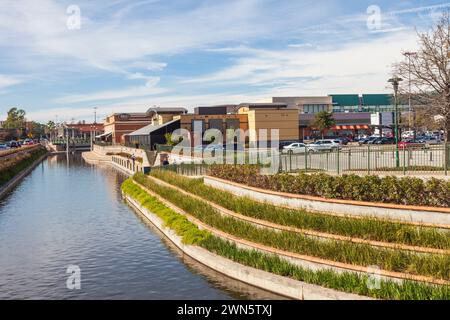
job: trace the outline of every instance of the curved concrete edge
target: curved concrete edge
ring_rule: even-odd
[[[258,201],[292,208],[318,212],[327,212],[342,215],[360,217],[367,217],[417,223],[441,228],[450,229],[450,214],[445,213],[411,210],[407,210],[388,208],[382,208],[374,206],[368,206],[327,202],[316,200],[303,199],[295,197],[289,197],[271,193],[268,191],[261,192],[249,187],[232,182],[227,182],[221,179],[205,176],[204,183],[209,186],[227,191],[239,196],[244,196]]]
[[[3,186],[0,189],[0,199],[2,198],[12,189],[18,184],[20,183],[23,178],[24,178],[40,164],[44,159],[48,157],[48,152],[34,162],[27,168],[17,175]]]
[[[245,266],[214,254],[202,248],[195,246],[183,244],[181,238],[172,230],[164,226],[164,222],[157,216],[146,209],[130,196],[123,194],[126,201],[138,212],[148,219],[153,224],[172,242],[181,250],[190,257],[214,270],[232,278],[271,292],[294,299],[317,300],[371,300],[371,298],[353,294],[338,291],[276,275],[265,271]]]
[[[94,153],[96,152],[90,151],[85,151],[87,152],[82,152],[82,158],[88,163],[92,164],[109,163],[111,162],[111,156],[101,155]]]
[[[234,236],[210,226],[206,224],[194,217],[159,195],[148,189],[144,186],[134,181],[134,183],[167,207],[184,216],[191,222],[198,226],[199,229],[208,231],[215,236],[234,243],[239,247],[246,249],[258,251],[270,255],[276,255],[281,258],[299,266],[315,271],[322,270],[330,270],[339,273],[348,272],[363,275],[376,275],[377,279],[401,283],[405,280],[420,282],[439,285],[448,285],[449,281],[441,279],[436,279],[431,277],[384,270],[379,268],[375,271],[370,267],[363,266],[344,263],[307,255],[286,251],[247,240]]]
[[[441,254],[450,254],[450,250],[432,248],[406,245],[399,243],[393,243],[369,240],[359,238],[328,233],[282,225],[265,220],[255,218],[238,213],[221,206],[216,203],[212,202],[164,181],[149,175],[147,178],[163,186],[171,188],[181,193],[193,198],[204,202],[220,212],[223,216],[227,216],[244,221],[258,227],[271,230],[292,232],[318,239],[322,239],[340,241],[346,241],[354,243],[363,244],[388,249],[399,250],[403,250],[415,252]]]

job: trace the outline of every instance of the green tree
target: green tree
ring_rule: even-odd
[[[30,132],[28,132],[28,136],[32,138],[39,138],[45,134],[46,125],[37,122],[33,122],[32,125]]]
[[[25,116],[26,112],[24,110],[14,107],[9,110],[7,114],[7,118],[4,123],[4,128],[9,129],[23,129],[25,126]]]
[[[323,140],[325,130],[329,129],[335,125],[335,121],[332,115],[333,114],[326,111],[321,111],[316,114],[314,119],[313,126],[318,129],[321,133],[322,138]]]

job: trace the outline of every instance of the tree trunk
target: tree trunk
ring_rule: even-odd
[[[444,136],[445,141],[444,146],[444,163],[445,163],[447,168],[450,168],[450,120],[449,122],[447,118],[445,127]]]

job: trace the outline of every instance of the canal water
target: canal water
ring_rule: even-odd
[[[225,277],[184,256],[149,223],[145,221],[121,200],[120,185],[126,177],[114,168],[89,165],[78,155],[73,155],[68,158],[64,155],[50,157],[41,164],[12,191],[0,201],[0,299],[255,299],[278,298],[271,294]],[[67,273],[68,266],[77,266],[80,271],[80,289],[73,289],[74,281],[69,281],[69,289],[66,283],[71,274]]]

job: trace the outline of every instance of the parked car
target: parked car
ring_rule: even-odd
[[[10,148],[19,148],[22,146],[18,143],[20,142],[15,141],[11,141],[7,143],[7,146]]]
[[[279,144],[279,150],[283,150],[284,148],[285,147],[291,145],[295,143],[300,143],[297,141],[281,141]]]
[[[370,137],[360,140],[359,139],[359,143],[360,145],[364,144],[368,144],[369,142],[379,138],[380,137],[374,136],[370,136]]]
[[[428,137],[425,137],[417,139],[417,140],[419,143],[423,143],[433,145],[442,143],[441,142],[441,140],[439,138],[431,136],[426,136]]]
[[[309,151],[309,148],[307,148],[307,145],[303,143],[300,143],[296,142],[298,143],[293,143],[287,146],[284,146],[282,152],[285,153],[292,153],[296,154],[300,153],[304,153],[307,151]]]
[[[336,140],[340,141],[341,146],[342,145],[346,145],[351,141],[347,138],[345,137],[339,137],[334,140]]]
[[[373,144],[380,145],[391,145],[396,143],[395,140],[395,138],[389,137],[383,137],[381,138],[377,138],[379,139],[374,140]]]
[[[336,150],[341,148],[340,140],[336,140],[326,139],[324,140],[319,140],[314,143],[307,145],[308,150],[315,152],[324,151],[331,151]]]
[[[6,144],[0,144],[0,150],[5,150],[9,149],[9,146]]]
[[[34,145],[34,141],[31,139],[26,139],[23,141],[23,145]]]

